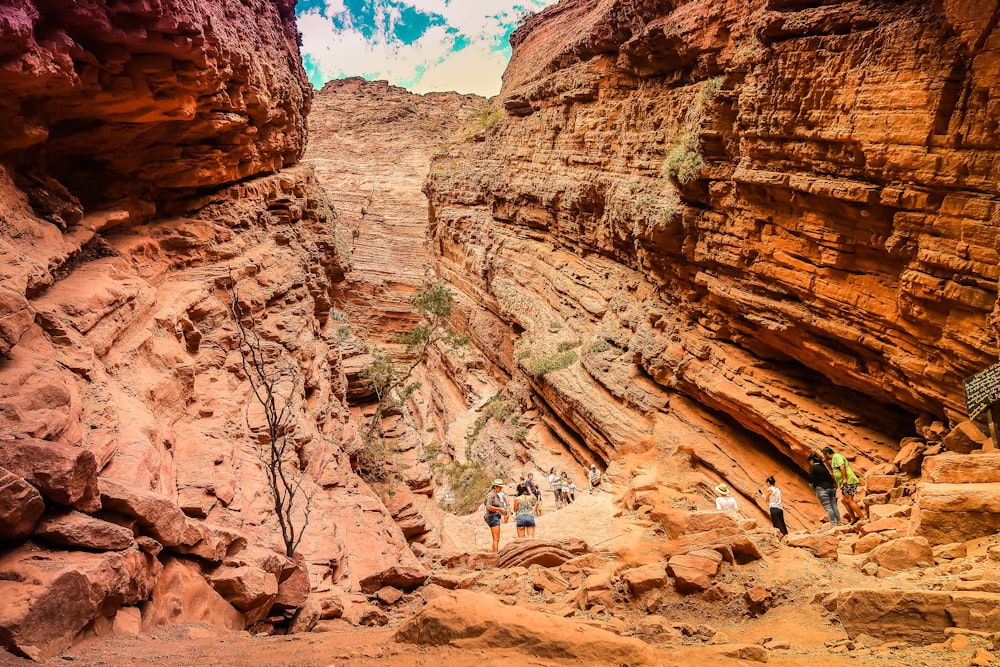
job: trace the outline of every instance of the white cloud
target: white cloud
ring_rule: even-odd
[[[324,10],[308,10],[299,16],[298,25],[303,35],[302,53],[319,71],[319,79],[313,74],[314,83],[341,77],[358,75],[373,79],[387,79],[393,84],[406,86],[417,92],[444,90],[492,95],[499,91],[501,75],[506,65],[506,55],[497,49],[501,37],[522,12],[522,6],[537,10],[556,0],[402,0],[406,5],[423,13],[442,16],[446,25],[431,27],[413,43],[405,44],[394,35],[403,17],[400,9],[384,0],[373,0],[374,26],[356,25],[342,0],[325,0]],[[468,45],[458,51],[454,51],[458,38]]]

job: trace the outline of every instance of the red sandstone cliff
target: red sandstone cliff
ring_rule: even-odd
[[[292,166],[302,153],[310,91],[300,64],[291,1],[254,0],[249,2],[5,3],[0,9],[0,410],[0,607],[0,644],[25,656],[42,657],[61,652],[88,628],[98,633],[115,624],[147,625],[201,620],[237,630],[252,624],[265,631],[278,622],[305,629],[320,616],[362,617],[365,592],[389,582],[407,589],[425,576],[381,500],[352,473],[347,452],[356,446],[332,298],[348,259],[335,248],[335,214],[309,168]],[[240,359],[226,287],[235,287],[273,368],[298,382],[285,435],[294,445],[286,466],[327,465],[307,475],[304,488],[314,499],[308,528],[295,560],[285,558],[256,445],[267,438]]]
[[[674,473],[705,471],[703,494],[720,475],[749,497],[769,471],[790,481],[793,497],[812,498],[797,472],[809,451],[827,445],[846,450],[863,471],[893,459],[906,435],[937,442],[965,417],[961,380],[997,359],[998,109],[1000,46],[997,2],[969,6],[955,2],[688,2],[569,0],[541,12],[513,36],[514,52],[499,100],[505,115],[494,125],[435,158],[427,185],[439,272],[471,297],[473,332],[489,358],[512,375],[525,374],[550,411],[549,421],[580,454],[609,460],[637,443],[669,454]],[[529,372],[567,347],[576,350],[567,368],[534,375]]]

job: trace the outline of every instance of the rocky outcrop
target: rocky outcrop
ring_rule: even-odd
[[[748,505],[769,472],[784,480],[787,516],[808,526],[819,517],[809,488],[797,481],[808,453],[828,444],[845,452],[862,472],[895,459],[902,436],[939,440],[965,416],[962,379],[995,361],[997,284],[996,110],[986,102],[996,91],[996,8],[982,11],[956,3],[839,3],[569,1],[540,12],[513,36],[514,53],[492,120],[467,139],[441,148],[427,182],[439,272],[466,295],[468,329],[493,364],[530,383],[556,429],[580,460],[610,459],[623,449],[655,447],[678,463],[667,477],[724,477]]]
[[[527,609],[518,609],[504,605],[497,600],[471,591],[444,591],[428,603],[422,611],[404,624],[396,634],[396,640],[412,644],[434,646],[460,641],[463,646],[473,646],[483,649],[498,649],[530,646],[532,654],[540,658],[560,659],[597,664],[613,662],[633,664],[653,664],[656,659],[656,651],[639,640],[629,637],[620,637],[608,631],[587,626],[579,622]]]
[[[0,342],[0,500],[0,539],[4,540],[0,599],[9,600],[0,619],[0,645],[25,655],[47,656],[65,649],[87,628],[107,627],[123,604],[130,619],[141,606],[143,624],[209,622],[234,630],[265,616],[267,628],[288,629],[312,590],[335,596],[359,591],[363,581],[421,581],[426,576],[380,498],[354,474],[345,451],[357,446],[357,429],[349,410],[334,297],[350,257],[337,242],[336,217],[311,168],[293,165],[303,153],[310,92],[299,58],[292,1],[252,0],[245,2],[104,3],[20,2],[0,8]],[[303,475],[293,513],[298,527],[309,524],[289,559],[263,470],[271,435],[251,384],[238,324],[259,344],[255,350],[289,417],[281,427],[286,471]],[[217,584],[231,600],[223,599],[205,580],[221,567],[249,574]]]
[[[126,5],[74,1],[28,2],[7,3],[0,11],[4,37],[0,57],[0,158],[16,165],[14,176],[41,215],[64,226],[79,222],[85,205],[132,197],[140,208],[275,170],[295,162],[302,153],[310,93],[298,53],[292,1],[284,0],[255,0],[245,3],[205,2],[137,3]]]
[[[368,82],[360,77],[329,81],[315,96],[310,121],[310,139],[304,160],[315,167],[318,180],[327,190],[338,212],[337,241],[349,251],[342,254],[350,258],[345,279],[336,289],[337,308],[344,314],[343,336],[350,334],[385,344],[420,321],[409,299],[431,276],[432,256],[428,245],[426,200],[419,193],[435,149],[486,103],[479,96],[450,93],[415,94],[383,81]]]

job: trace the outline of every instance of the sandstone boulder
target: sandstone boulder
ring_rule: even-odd
[[[723,559],[721,554],[714,550],[697,550],[685,554],[672,556],[667,564],[667,570],[674,577],[676,589],[682,593],[692,593],[706,590],[711,584],[711,580],[717,573]]]
[[[920,645],[943,642],[946,638],[945,629],[953,627],[992,633],[1000,624],[1000,594],[976,592],[952,592],[923,590],[861,589],[840,590],[836,599],[837,614],[851,638],[863,634],[880,637],[883,641],[903,641]]]
[[[802,548],[809,550],[815,556],[819,558],[830,558],[835,560],[839,557],[837,551],[839,544],[839,540],[835,537],[830,535],[792,534],[787,539],[787,546]]]
[[[499,553],[499,567],[509,568],[516,567],[527,567],[531,565],[540,565],[544,567],[556,567],[588,552],[589,548],[584,541],[575,539],[559,541],[533,540],[520,540],[509,543]]]
[[[867,477],[865,481],[865,489],[867,494],[882,493],[887,493],[896,488],[899,482],[899,478],[894,475],[877,475]]]
[[[994,534],[1000,530],[1000,483],[971,483],[967,484],[945,483],[922,483],[918,485],[917,508],[913,514],[914,534],[926,537],[932,545],[962,542]]]
[[[297,564],[283,554],[268,548],[257,545],[250,545],[224,558],[223,564],[233,568],[247,565],[256,567],[272,574],[280,581],[284,578],[288,578],[293,570],[297,568]]]
[[[969,454],[973,451],[982,449],[988,438],[977,426],[970,421],[965,420],[960,422],[941,440],[941,444],[948,450],[960,454]]]
[[[131,530],[115,524],[71,510],[47,515],[38,523],[33,534],[36,540],[57,546],[82,548],[102,551],[127,549],[133,544],[134,536]]]
[[[859,531],[862,535],[866,535],[879,532],[894,531],[903,534],[907,533],[909,528],[909,521],[901,517],[886,518],[878,519],[864,523],[860,526]]]
[[[876,547],[892,538],[896,533],[884,532],[878,532],[865,535],[859,538],[853,545],[853,552],[856,554],[866,554]]]
[[[0,542],[6,541],[19,540],[29,535],[44,511],[45,506],[41,496],[36,489],[20,477],[0,467]]]
[[[297,553],[294,561],[285,562],[290,568],[285,569],[279,577],[278,591],[274,601],[275,608],[279,610],[289,610],[298,608],[308,599],[310,592],[310,583],[308,567],[302,558]]]
[[[157,493],[131,488],[111,479],[101,477],[99,481],[100,497],[105,509],[136,519],[142,530],[165,546],[173,547],[184,544],[187,527],[187,520],[180,508],[168,498]]]
[[[536,574],[533,578],[532,585],[535,590],[542,591],[546,591],[553,594],[559,594],[565,592],[569,587],[569,582],[558,574],[549,569],[544,569]],[[457,586],[451,588],[457,588]]]
[[[403,592],[396,588],[390,586],[386,586],[378,591],[375,596],[378,601],[383,604],[389,606],[393,605],[400,601],[403,597]]]
[[[936,560],[951,560],[966,557],[968,552],[966,543],[953,543],[933,547],[932,551]]]
[[[176,552],[188,555],[193,555],[211,562],[222,562],[229,554],[238,552],[246,546],[247,540],[242,534],[230,529],[190,518],[186,518],[182,543],[172,548]]]
[[[686,535],[674,540],[664,543],[661,548],[665,556],[669,557],[675,555],[686,554],[692,551],[709,549],[719,551],[727,561],[743,564],[757,560],[763,557],[759,548],[743,530],[730,528],[720,528],[691,535]]]
[[[648,591],[663,587],[670,581],[664,565],[654,563],[629,570],[624,573],[622,577],[632,594],[638,596]]]
[[[232,568],[223,566],[210,573],[207,577],[213,588],[228,602],[240,611],[245,612],[261,607],[264,603],[268,603],[268,611],[278,591],[278,584],[275,576],[258,568],[247,566]],[[247,620],[248,624],[255,622]]]
[[[316,594],[316,601],[319,607],[319,616],[320,620],[327,620],[340,618],[344,615],[345,607],[344,601],[341,595],[336,592],[327,592],[320,594]]]
[[[926,448],[926,444],[920,440],[912,439],[912,441],[905,444],[901,447],[893,462],[896,467],[902,472],[913,475],[919,473]]]
[[[466,591],[451,591],[437,596],[416,615],[404,623],[396,634],[396,641],[415,644],[438,646],[460,641],[464,647],[476,649],[507,648],[530,648],[531,654],[537,658],[591,664],[653,664],[657,656],[651,648],[639,640],[624,637],[568,619],[528,609],[509,607],[493,598]]]
[[[193,623],[204,623],[235,631],[242,630],[245,624],[243,615],[218,594],[202,576],[197,565],[180,559],[170,558],[165,563],[149,602],[143,606],[143,624],[146,629],[159,625],[169,625]]]
[[[45,497],[57,503],[91,513],[101,509],[101,501],[98,494],[97,479],[97,460],[90,451],[82,448],[35,439],[20,440],[0,440],[0,466],[22,478],[33,486]]]
[[[6,573],[0,584],[0,644],[16,654],[38,660],[56,655],[72,645],[81,630],[101,614],[110,615],[119,605],[133,605],[147,598],[155,585],[161,566],[157,560],[137,550],[115,551],[97,553],[54,551],[27,543],[0,556],[0,572]]]
[[[926,458],[923,463],[922,472],[922,478],[924,482],[945,484],[982,483],[1000,483],[1000,452],[991,452],[972,455],[964,455],[948,453]]]
[[[934,564],[934,556],[930,545],[926,538],[920,537],[901,537],[872,548],[865,561],[875,563],[880,567],[895,571],[899,571],[916,567],[921,563],[928,565]]]
[[[739,529],[742,518],[733,513],[714,511],[697,511],[695,512],[690,512],[684,530],[684,534],[693,534],[721,528],[726,529]]]

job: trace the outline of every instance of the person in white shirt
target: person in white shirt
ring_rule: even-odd
[[[559,476],[555,471],[554,467],[550,469],[550,473],[548,476],[548,481],[555,497],[555,506],[557,509],[561,507],[563,503],[561,481]]]
[[[787,536],[788,532],[784,518],[781,490],[776,487],[776,481],[774,477],[770,476],[765,480],[768,487],[765,493],[765,500],[768,502],[769,510],[773,526],[779,530],[783,536]]]
[[[717,511],[739,511],[739,507],[736,499],[729,488],[725,483],[721,483],[714,488],[717,495],[715,501]]]

